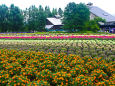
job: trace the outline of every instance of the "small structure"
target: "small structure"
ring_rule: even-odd
[[[51,18],[47,18],[46,20],[46,24],[45,28],[49,31],[61,31],[62,29],[62,25],[63,27],[62,21],[60,16],[57,15]]]
[[[94,6],[93,7],[93,3],[88,3],[87,5],[90,11],[90,19],[94,19],[96,17],[101,17],[101,18],[106,20],[106,22],[104,24],[100,22],[100,24],[99,22],[101,29],[102,27],[102,30],[111,32],[112,30],[112,33],[115,33],[115,28],[114,30],[115,26],[115,17],[101,9],[101,8]]]

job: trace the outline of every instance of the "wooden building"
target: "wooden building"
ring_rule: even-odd
[[[61,31],[62,29],[62,25],[63,27],[62,21],[59,16],[54,16],[56,17],[48,18],[46,20],[46,24],[45,28],[49,31]]]

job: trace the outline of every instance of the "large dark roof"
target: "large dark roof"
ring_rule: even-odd
[[[89,6],[89,8],[90,12],[97,16],[102,18],[106,20],[106,22],[111,22],[115,21],[115,17],[101,9],[95,6]]]

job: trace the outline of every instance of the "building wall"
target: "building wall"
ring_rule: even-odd
[[[90,13],[90,20],[92,20],[96,17],[98,17],[92,13]]]
[[[62,29],[62,26],[64,25],[54,25],[52,29],[57,30],[58,29]]]
[[[55,25],[51,28],[46,30],[49,31],[64,31],[62,28],[63,25]]]
[[[106,22],[105,25],[115,25],[115,22]]]
[[[46,19],[46,25],[53,25],[50,21]]]

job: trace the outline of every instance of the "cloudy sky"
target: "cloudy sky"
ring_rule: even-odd
[[[36,5],[38,7],[40,5],[42,5],[44,7],[47,5],[51,7],[49,8],[57,8],[62,7],[60,8],[64,9],[66,5],[70,2],[73,2],[78,3],[82,2],[88,4],[86,3],[91,2],[96,6],[97,6],[101,8],[107,12],[108,12],[113,15],[115,16],[115,0],[0,0],[0,5],[3,4],[7,4],[5,5],[10,6],[11,3],[12,5],[12,3],[16,5],[17,6],[18,6],[22,9],[28,8],[28,7],[32,5]]]

